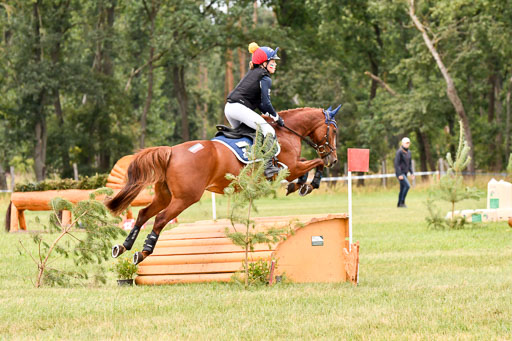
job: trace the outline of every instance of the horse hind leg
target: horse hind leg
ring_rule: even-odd
[[[196,198],[185,200],[179,199],[175,196],[168,207],[157,215],[153,229],[150,234],[147,235],[147,238],[144,244],[142,252],[137,252],[134,254],[133,263],[137,264],[141,262],[148,256],[153,253],[154,248],[158,240],[159,236],[161,232],[168,222],[175,218],[184,210],[196,202],[200,200],[202,191]]]
[[[112,257],[116,258],[126,251],[131,249],[139,233],[142,226],[152,217],[158,214],[162,210],[169,205],[172,197],[170,192],[165,182],[159,182],[155,184],[155,195],[150,205],[139,211],[136,222],[134,226],[123,243],[123,244],[112,246]]]

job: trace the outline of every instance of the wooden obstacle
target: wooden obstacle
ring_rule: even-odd
[[[271,227],[293,226],[294,233],[275,245],[257,245],[249,257],[251,261],[277,259],[277,266],[274,274],[279,277],[284,274],[287,279],[294,282],[342,282],[348,279],[357,279],[357,274],[347,274],[347,270],[353,272],[355,266],[347,262],[356,258],[352,255],[359,250],[354,247],[351,253],[343,251],[349,248],[348,237],[348,218],[346,214],[319,215],[302,216],[268,217],[255,218],[257,229],[267,229]],[[230,220],[223,219],[216,221],[204,221],[188,224],[181,224],[177,227],[162,233],[152,254],[139,264],[136,281],[137,285],[154,285],[216,281],[229,281],[235,272],[240,271],[245,254],[241,247],[235,245],[225,235],[225,228],[231,226]],[[236,230],[243,231],[244,227],[240,225]]]
[[[60,197],[74,203],[88,199],[90,193],[95,190],[83,190],[72,189],[68,190],[57,190],[30,192],[14,192],[11,196],[11,202],[6,217],[6,227],[11,233],[20,229],[27,230],[24,212],[25,210],[38,211],[44,211],[53,210],[50,206],[50,202],[53,198]],[[114,166],[107,179],[106,187],[112,188],[115,194],[122,188],[125,182],[125,176],[128,166],[133,158],[133,155],[129,155],[120,159]],[[152,200],[152,196],[149,190],[143,190],[135,199],[130,206],[147,206]],[[68,211],[62,211],[62,223],[67,224],[71,223],[71,213]],[[131,212],[128,210],[127,219],[131,218]]]

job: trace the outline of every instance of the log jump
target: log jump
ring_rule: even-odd
[[[270,217],[255,218],[257,229],[286,226],[292,224],[294,232],[284,240],[270,247],[266,244],[256,245],[254,251],[250,252],[250,261],[277,259],[277,266],[275,276],[286,276],[287,280],[294,282],[342,282],[356,278],[357,265],[352,264],[356,259],[355,252],[358,256],[358,248],[353,245],[351,254],[345,251],[349,249],[348,234],[348,216],[344,214]],[[225,235],[225,228],[231,226],[230,220],[223,219],[216,221],[203,221],[187,224],[181,224],[177,227],[162,233],[152,254],[139,264],[136,281],[137,285],[158,285],[217,281],[228,282],[236,272],[242,270],[242,261],[245,257],[244,250],[239,246],[234,245]]]

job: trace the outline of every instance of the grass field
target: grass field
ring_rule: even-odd
[[[256,340],[266,339],[437,340],[512,340],[512,229],[505,223],[479,224],[465,230],[453,231],[433,231],[428,229],[424,220],[426,191],[418,188],[412,189],[408,197],[408,209],[396,209],[397,189],[377,190],[354,188],[354,239],[361,242],[360,269],[360,286],[354,287],[348,283],[330,284],[286,284],[246,290],[234,284],[209,284],[122,288],[116,286],[113,273],[106,286],[34,289],[30,281],[35,276],[36,268],[27,255],[20,255],[16,246],[20,240],[30,247],[30,233],[0,234],[0,339],[116,339],[123,340],[160,339],[233,339]],[[294,196],[263,200],[258,203],[260,216],[347,212],[346,191],[325,191],[303,198]],[[182,222],[211,217],[211,203],[207,194],[203,200],[180,216]],[[485,199],[460,204],[459,208],[485,208]],[[224,217],[227,211],[225,199],[218,199],[219,215]],[[7,202],[5,198],[0,203],[0,215],[2,224]],[[27,215],[29,228],[36,229],[33,212]],[[135,246],[140,248],[145,232]]]

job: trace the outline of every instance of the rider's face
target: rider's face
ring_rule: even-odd
[[[275,60],[271,60],[268,62],[267,69],[271,74],[275,73],[277,64]]]

